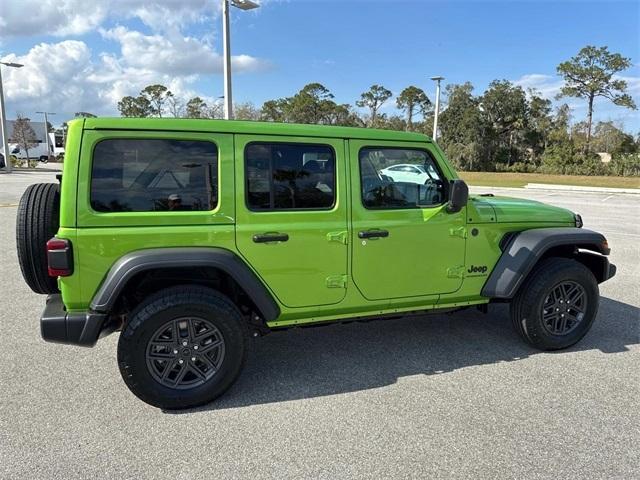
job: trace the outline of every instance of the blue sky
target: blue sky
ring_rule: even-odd
[[[334,93],[338,102],[352,103],[373,83],[382,84],[396,93],[409,84],[418,85],[433,97],[433,86],[428,77],[437,74],[447,77],[445,83],[472,82],[480,94],[493,79],[507,79],[528,87],[535,87],[552,98],[561,84],[554,67],[588,44],[604,46],[631,58],[635,66],[622,74],[628,81],[630,90],[640,107],[640,2],[524,1],[497,2],[479,1],[360,1],[264,0],[261,8],[248,13],[232,8],[232,49],[234,56],[234,101],[250,101],[258,105],[268,99],[291,95],[307,83],[320,81]],[[44,108],[58,112],[57,120],[81,110],[114,115],[116,100],[125,94],[135,94],[147,83],[165,83],[181,96],[200,95],[212,101],[222,93],[219,0],[191,0],[156,2],[132,0],[81,2],[77,0],[40,1],[24,0],[3,0],[0,13],[0,56],[30,64],[20,72],[3,69],[9,118],[17,111],[35,117],[34,111]],[[640,132],[640,114],[602,102],[596,105],[596,119],[621,121],[628,131]],[[568,99],[577,122],[585,116],[583,101]],[[38,18],[28,18],[31,7],[39,12]],[[392,100],[384,109],[390,113],[395,111]]]

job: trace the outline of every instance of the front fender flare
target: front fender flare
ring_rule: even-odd
[[[267,322],[277,319],[280,314],[280,308],[268,290],[257,276],[239,256],[228,250],[212,247],[190,247],[186,248],[163,248],[139,250],[126,254],[114,263],[94,297],[91,303],[91,311],[108,313],[114,305],[123,288],[133,276],[143,271],[158,268],[211,267],[219,269],[231,276],[247,293]]]
[[[523,231],[511,238],[481,291],[482,296],[492,298],[510,299],[515,295],[519,287],[538,261],[549,249],[560,246],[571,246],[576,249],[584,249],[593,251],[603,255],[609,255],[605,237],[601,234],[590,230],[573,227],[559,227],[557,228],[540,228]]]

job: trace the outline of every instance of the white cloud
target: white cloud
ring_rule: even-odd
[[[45,109],[54,111],[62,107],[66,111],[77,109],[81,110],[84,103],[93,103],[92,96],[96,93],[86,88],[85,77],[92,67],[90,50],[84,42],[73,40],[69,40],[53,44],[42,43],[33,47],[27,54],[22,56],[10,55],[2,58],[3,61],[17,62],[26,65],[22,68],[4,68],[3,81],[9,115],[14,114],[12,110],[30,113],[34,110]]]
[[[513,83],[520,86],[525,89],[532,88],[538,91],[540,95],[553,101],[555,105],[566,103],[570,108],[572,112],[574,121],[582,121],[586,115],[587,109],[587,102],[573,97],[563,97],[558,100],[554,99],[559,92],[564,83],[561,77],[542,74],[527,74],[514,81]],[[632,121],[637,118],[638,112],[621,107],[615,105],[608,100],[601,97],[596,97],[594,104],[594,121],[615,121],[624,124]],[[617,75],[613,78],[625,80],[627,83],[627,91],[634,99],[636,103],[640,106],[640,76],[626,75],[628,76]]]
[[[79,35],[92,31],[101,26],[108,20],[123,20],[136,18],[155,31],[164,31],[168,29],[181,29],[188,24],[211,22],[221,14],[221,0],[46,0],[2,0],[0,20],[0,37],[34,36],[43,34],[60,36]],[[263,5],[281,0],[263,0],[258,2]],[[253,12],[247,12],[242,15],[256,14],[260,9]]]
[[[121,48],[121,60],[126,66],[174,75],[187,75],[217,73],[222,72],[222,57],[207,44],[196,38],[181,35],[177,32],[169,32],[164,35],[146,35],[120,26],[113,29],[100,31],[105,38],[117,41]],[[232,56],[232,64],[236,73],[262,70],[269,66],[268,62],[247,55]]]
[[[545,98],[553,99],[560,91],[564,83],[563,79],[557,76],[553,76],[544,74],[527,74],[514,81],[513,83],[520,86],[525,89],[532,88],[538,91]],[[627,93],[633,96],[638,96],[640,93],[640,76],[634,76],[614,75],[613,79],[619,79],[627,81]]]
[[[540,74],[528,74],[522,76],[513,82],[516,85],[521,86],[524,90],[532,89],[536,90],[543,98],[553,99],[560,91],[563,84],[562,80],[555,76]]]
[[[148,84],[161,83],[171,89],[174,94],[187,98],[195,95],[206,96],[194,90],[193,86],[200,76],[222,73],[222,57],[211,45],[214,30],[200,38],[181,33],[199,22],[207,22],[220,14],[219,0],[169,0],[159,1],[131,0],[40,0],[2,0],[2,14],[0,18],[0,36],[7,37],[22,35],[78,35],[97,30],[105,41],[115,43],[115,52],[92,51],[89,45],[80,39],[38,44],[22,55],[8,54],[1,59],[26,64],[22,69],[7,68],[4,72],[8,114],[12,116],[18,111],[32,116],[33,111],[45,109],[60,112],[89,111],[98,114],[115,114],[117,102],[125,95],[136,95]],[[246,54],[232,56],[233,73],[257,72],[271,67],[269,62]],[[108,19],[140,19],[151,31],[144,33],[122,25],[106,29],[101,27]]]
[[[25,64],[23,68],[3,68],[3,76],[8,114],[12,118],[17,112],[33,115],[34,111],[44,109],[62,114],[83,111],[106,115],[117,113],[116,104],[124,95],[137,95],[146,85],[160,83],[167,86],[176,96],[186,99],[196,95],[205,96],[200,92],[195,91],[193,85],[202,73],[218,73],[222,69],[219,55],[205,45],[194,39],[168,39],[158,36],[148,36],[126,30],[119,31],[123,43],[121,54],[103,53],[95,56],[84,42],[77,40],[67,40],[56,43],[42,43],[33,47],[24,55],[7,55],[1,60]],[[267,63],[250,56],[242,55],[232,58],[237,71],[252,71],[263,67]],[[179,54],[182,48],[186,55]]]
[[[629,76],[617,75],[613,78],[623,80],[627,83],[627,92],[632,96],[636,97],[636,98],[640,96],[640,76]]]
[[[3,37],[16,36],[29,36],[46,34],[71,35],[85,33],[100,24],[106,16],[108,9],[108,1],[95,1],[89,2],[82,0],[3,0],[1,23]]]
[[[85,34],[102,25],[108,19],[121,19],[138,18],[153,29],[162,29],[172,27],[180,27],[190,23],[202,21],[217,16],[220,9],[219,2],[212,0],[168,0],[160,1],[126,0],[2,0],[2,15],[0,22],[3,37],[51,34],[60,36]]]

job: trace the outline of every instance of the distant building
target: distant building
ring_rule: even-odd
[[[613,156],[609,153],[603,152],[597,152],[599,153],[595,153],[599,156],[602,163],[608,163],[611,161],[612,157]]]
[[[34,131],[36,135],[37,141],[39,143],[46,143],[46,128],[44,122],[38,122],[30,121],[30,124]],[[15,120],[7,120],[6,125],[8,139],[8,143],[17,143],[17,140],[13,138],[13,132]],[[2,135],[0,131],[0,144],[2,141]]]
[[[61,131],[54,133],[49,133],[50,144],[49,145],[49,151],[47,154],[46,128],[44,122],[37,122],[29,121],[30,125],[35,133],[37,144],[28,150],[31,158],[46,158],[52,156],[64,156],[64,146],[65,140]],[[19,158],[26,158],[26,152],[20,148],[18,139],[13,138],[15,120],[7,120],[6,126],[7,130],[8,142],[11,154]],[[2,135],[0,131],[0,154],[3,150]]]

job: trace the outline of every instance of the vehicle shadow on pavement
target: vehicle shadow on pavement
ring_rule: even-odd
[[[531,356],[543,353],[525,344],[516,334],[511,325],[507,305],[491,305],[487,315],[473,309],[447,315],[435,315],[376,321],[365,323],[336,324],[320,328],[296,329],[274,333],[255,341],[250,349],[246,367],[235,385],[223,397],[208,405],[194,409],[165,412],[178,414],[238,407],[338,394],[382,387],[395,383],[401,377],[421,374],[426,375],[443,374],[467,367],[521,360]],[[590,332],[574,347],[550,354],[559,355],[577,351],[598,350],[604,353],[628,352],[628,347],[639,343],[640,308],[607,298],[602,298],[598,316]]]

